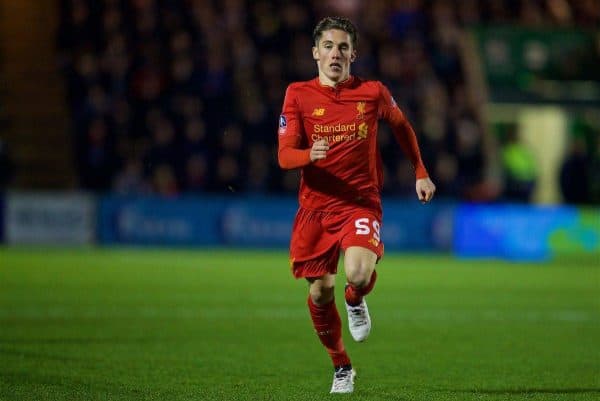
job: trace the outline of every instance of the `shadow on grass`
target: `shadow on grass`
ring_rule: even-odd
[[[600,388],[522,388],[500,389],[441,389],[439,388],[435,391],[468,393],[477,394],[504,395],[522,395],[545,394],[554,394],[558,395],[563,394],[576,394],[591,393],[600,394]]]
[[[151,338],[147,337],[139,338],[99,338],[90,337],[88,338],[18,338],[0,339],[0,345],[77,345],[84,344],[82,345],[91,344],[126,344],[145,343],[156,342],[158,338]]]
[[[6,399],[1,396],[5,395],[9,399],[16,399],[11,395],[16,395],[23,388],[29,388],[28,393],[32,386],[41,386],[47,389],[54,388],[52,394],[58,393],[66,396],[73,393],[77,394],[77,399],[98,399],[98,395],[103,395],[101,399],[126,396],[127,399],[135,400],[146,399],[144,395],[148,394],[148,390],[137,388],[133,385],[128,385],[121,383],[109,382],[105,377],[99,378],[84,378],[72,377],[65,375],[46,373],[42,373],[38,374],[30,372],[8,372],[2,372],[2,376],[4,383],[4,387],[0,388],[0,399]],[[48,399],[61,399],[60,397],[48,395]]]
[[[10,356],[22,358],[29,358],[39,360],[51,360],[63,362],[78,362],[86,360],[97,360],[100,358],[90,358],[89,356],[83,355],[76,357],[67,356],[62,354],[58,355],[42,352],[35,351],[21,350],[4,349],[0,348],[0,358],[5,355],[5,357]]]

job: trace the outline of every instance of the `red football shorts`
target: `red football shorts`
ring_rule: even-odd
[[[336,274],[340,251],[352,246],[359,246],[373,251],[380,259],[383,255],[384,248],[380,238],[381,214],[369,209],[350,208],[329,212],[308,210],[300,207],[296,215],[293,227],[290,246],[290,262],[293,275],[297,278],[304,277],[320,277],[327,273]]]

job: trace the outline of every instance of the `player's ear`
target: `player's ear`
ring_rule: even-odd
[[[318,48],[315,46],[312,47],[313,59],[315,60],[319,60],[319,57]]]
[[[356,59],[357,55],[356,50],[352,50],[350,60],[350,62],[354,62]]]

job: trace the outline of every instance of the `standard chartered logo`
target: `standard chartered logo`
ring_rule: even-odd
[[[364,122],[359,125],[357,130],[356,122],[348,124],[343,124],[341,123],[328,125],[318,124],[314,124],[314,132],[311,137],[312,141],[317,141],[321,139],[325,139],[329,142],[338,142],[349,141],[357,139],[362,140],[367,138],[368,134],[368,124],[364,123]]]
[[[331,133],[350,132],[354,132],[356,129],[356,122],[349,124],[345,124],[339,123],[334,125],[330,125],[314,124],[314,133]]]

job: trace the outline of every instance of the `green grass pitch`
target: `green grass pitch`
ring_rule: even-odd
[[[353,395],[328,395],[333,373],[327,356],[313,332],[306,306],[306,284],[291,277],[285,251],[112,249],[44,249],[0,247],[0,400],[319,400],[336,399],[363,400],[600,400],[600,265],[597,258],[565,260],[541,264],[517,264],[497,261],[457,260],[448,255],[409,255],[388,253],[378,268],[379,278],[375,291],[368,297],[374,327],[367,342],[358,344],[351,341],[343,312],[344,338],[358,375]],[[342,274],[337,289],[338,306],[342,306]]]

